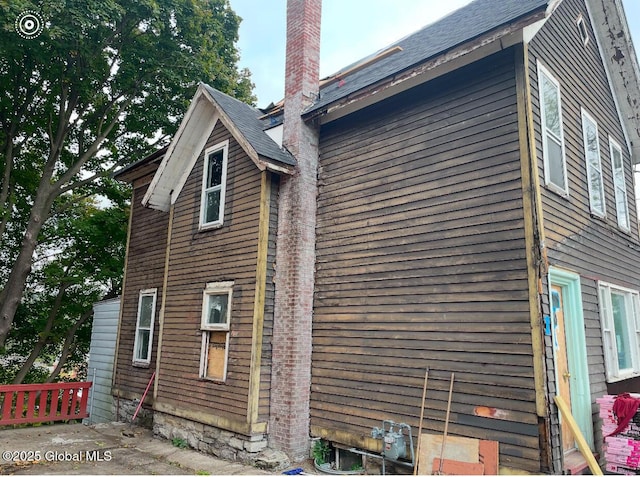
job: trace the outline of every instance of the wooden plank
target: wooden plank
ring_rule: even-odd
[[[456,436],[447,436],[446,444],[444,450],[444,459],[462,462],[479,464],[479,440]],[[421,475],[431,475],[435,459],[439,458],[443,444],[443,436],[426,433],[424,433],[419,437],[421,442],[420,447],[421,453],[418,457],[418,473]]]
[[[581,432],[577,423],[573,417],[569,408],[561,396],[555,396],[554,400],[560,411],[564,420],[564,423],[568,425],[572,432],[579,450],[586,460],[592,475],[603,475],[602,471],[591,451],[589,446]]]
[[[484,474],[489,475],[498,475],[499,469],[499,441],[480,440],[479,445],[479,460],[484,466]]]
[[[483,463],[470,463],[447,459],[443,459],[442,467],[440,464],[440,458],[433,459],[432,474],[438,474],[442,468],[442,472],[442,475],[494,475],[485,471],[485,467]]]

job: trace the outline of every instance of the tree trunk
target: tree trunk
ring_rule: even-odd
[[[13,266],[5,287],[0,294],[0,348],[4,346],[5,341],[14,319],[17,308],[20,302],[26,285],[26,281],[32,267],[32,259],[37,243],[38,237],[44,222],[48,217],[55,194],[51,193],[50,186],[42,181],[38,190],[30,216],[25,235],[22,241],[19,255]]]

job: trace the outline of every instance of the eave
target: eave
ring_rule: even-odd
[[[249,140],[244,136],[231,118],[209,93],[204,85],[200,84],[178,130],[174,136],[160,165],[142,201],[143,205],[162,211],[168,211],[177,198],[206,143],[212,130],[219,120],[225,126],[247,155],[261,171],[266,169],[281,174],[292,174],[296,166],[285,164],[279,164],[257,153]]]

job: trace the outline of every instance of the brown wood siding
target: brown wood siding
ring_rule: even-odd
[[[229,144],[224,225],[215,230],[198,231],[204,154],[201,153],[175,204],[170,256],[164,329],[158,392],[158,400],[182,409],[201,412],[236,421],[246,422],[256,270],[260,201],[260,172],[223,125],[218,121],[204,149],[229,139]],[[203,296],[203,290],[208,282],[234,281],[230,325],[227,377],[225,383],[217,383],[199,378],[200,359],[202,334],[200,330]]]
[[[506,51],[324,127],[321,132],[317,238],[317,266],[314,308],[311,426],[365,436],[384,419],[409,423],[417,431],[425,367],[430,367],[424,431],[443,433],[450,372],[456,373],[449,433],[500,441],[500,464],[536,472],[541,468],[535,400],[524,232],[513,49]],[[488,406],[508,411],[506,421],[474,416],[475,406]]]
[[[634,195],[632,166],[615,106],[585,5],[582,0],[564,0],[530,44],[530,75],[537,152],[547,250],[550,265],[573,271],[581,276],[582,295],[596,450],[601,452],[602,437],[595,399],[607,392],[596,281],[601,280],[640,290],[640,250],[637,232],[638,226]],[[537,61],[541,62],[561,84],[563,125],[569,185],[569,198],[564,198],[545,187],[539,100],[537,81]],[[595,119],[598,125],[601,161],[605,187],[606,219],[591,216],[590,210],[581,121],[581,106]],[[631,233],[618,229],[617,223],[611,161],[609,149],[609,134],[621,146],[624,160]],[[591,40],[584,46],[575,21],[581,13],[587,25]],[[546,359],[549,394],[555,394],[554,360]],[[549,315],[548,282],[544,276],[543,301],[543,314]],[[553,432],[554,456],[557,462],[560,457],[560,444],[557,428]],[[550,337],[546,347],[547,356],[553,356]],[[553,415],[553,422],[557,425],[557,416]]]
[[[141,200],[148,187],[148,180],[139,180],[142,186],[134,188],[131,203],[131,226],[126,268],[126,282],[122,297],[122,317],[114,382],[115,388],[141,397],[156,366],[157,347],[159,332],[159,314],[162,297],[162,290],[165,261],[167,230],[169,214],[142,207]],[[132,366],[139,294],[140,290],[157,288],[156,310],[154,322],[151,361],[148,367]]]

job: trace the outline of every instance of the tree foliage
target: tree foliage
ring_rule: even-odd
[[[225,0],[46,0],[42,1],[0,0],[0,141],[0,344],[2,348],[14,320],[45,320],[46,311],[56,306],[54,289],[71,280],[75,273],[70,264],[82,262],[87,267],[95,266],[96,279],[113,264],[91,262],[92,247],[100,240],[90,222],[82,222],[74,213],[87,197],[112,190],[109,176],[118,165],[140,158],[166,141],[174,131],[199,80],[206,82],[218,89],[250,103],[254,101],[249,72],[237,70],[238,53],[235,46],[240,19]],[[29,10],[44,20],[43,32],[35,38],[24,38],[17,33],[16,18]],[[60,252],[73,243],[73,262],[59,259],[42,260],[51,251]],[[95,296],[86,295],[68,303],[87,303]],[[73,291],[70,285],[65,294],[68,298]],[[77,315],[76,310],[68,310],[69,315]]]

